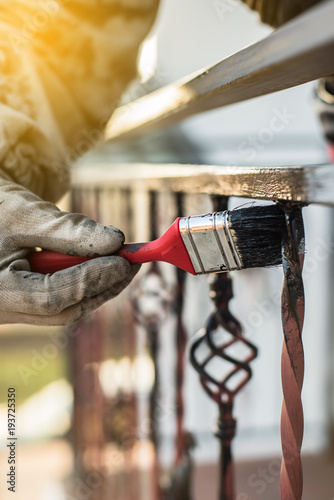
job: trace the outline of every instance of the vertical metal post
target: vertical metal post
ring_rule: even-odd
[[[183,418],[184,420],[184,404],[183,391],[184,373],[185,353],[187,337],[182,318],[186,272],[178,268],[176,269],[177,279],[177,287],[175,301],[177,319],[176,336],[177,357],[176,376],[176,448],[175,465],[178,466],[182,461],[185,451],[185,446],[186,444]],[[177,194],[176,199],[178,217],[183,216],[182,203],[182,194]]]
[[[283,243],[282,254],[284,277],[282,296],[282,319],[284,338],[281,367],[282,373],[283,402],[281,418],[282,462],[280,483],[282,500],[301,500],[303,487],[303,474],[300,454],[303,436],[303,412],[301,396],[304,374],[304,356],[302,340],[302,334],[304,315],[304,292],[302,276],[302,272],[305,250],[303,220],[300,208],[294,206],[290,207],[286,206],[285,211],[288,236]]]

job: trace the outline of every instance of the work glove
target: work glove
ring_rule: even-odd
[[[274,27],[278,27],[306,10],[322,0],[241,0],[245,3],[252,9],[259,13],[261,21]]]
[[[85,314],[92,311],[120,293],[130,282],[141,266],[130,265],[123,257],[109,256],[120,248],[124,241],[124,234],[113,226],[104,226],[81,214],[71,214],[60,211],[54,204],[45,201],[23,187],[10,181],[0,179],[0,323],[23,323],[43,325],[66,325],[75,323]],[[35,247],[39,247],[67,254],[98,258],[51,275],[46,275],[30,272],[30,266],[27,257]]]

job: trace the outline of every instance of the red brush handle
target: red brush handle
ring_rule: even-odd
[[[170,263],[192,274],[196,274],[185,246],[179,231],[179,217],[168,230],[159,239],[145,243],[135,243],[125,244],[115,255],[121,256],[130,262],[139,264],[156,261],[161,261]],[[56,272],[82,263],[92,259],[84,257],[71,256],[47,250],[32,253],[28,258],[32,272],[37,272],[43,274],[52,274]]]

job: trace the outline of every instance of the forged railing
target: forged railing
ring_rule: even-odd
[[[175,271],[172,280],[158,264],[152,264],[138,281],[116,301],[99,311],[93,323],[78,326],[84,333],[73,338],[73,348],[77,354],[74,371],[76,437],[79,469],[86,477],[105,469],[108,485],[92,487],[91,498],[106,500],[111,487],[115,498],[170,500],[191,499],[192,451],[194,440],[184,427],[184,405],[183,390],[186,337],[182,314],[186,276],[183,272]],[[282,382],[284,399],[282,408],[281,435],[283,455],[281,473],[281,500],[301,500],[303,483],[300,454],[303,435],[303,413],[301,397],[304,369],[302,334],[304,311],[304,296],[302,274],[304,255],[304,238],[301,208],[311,203],[334,206],[334,173],[332,165],[317,165],[260,168],[199,165],[116,164],[81,168],[73,172],[73,210],[84,212],[106,224],[111,223],[123,229],[129,240],[138,241],[152,239],[163,232],[177,215],[184,215],[184,196],[191,194],[210,195],[214,210],[226,208],[230,196],[280,202],[285,209],[288,239],[282,245],[284,281],[282,296],[282,317],[284,338],[282,357]],[[106,138],[114,140],[127,140],[175,123],[196,113],[287,88],[334,73],[334,33],[332,27],[334,2],[325,2],[278,30],[271,36],[190,79],[163,88],[116,111],[107,129]],[[231,445],[236,426],[233,411],[234,398],[251,377],[251,361],[257,356],[257,348],[245,338],[238,320],[229,312],[229,302],[232,297],[231,276],[219,274],[211,282],[211,297],[216,308],[191,346],[190,355],[192,364],[199,374],[201,384],[210,397],[217,403],[219,416],[216,436],[221,440],[221,455],[219,500],[235,499]],[[159,432],[156,418],[160,402],[159,347],[162,319],[169,315],[175,315],[176,361],[170,372],[175,382],[176,433],[175,456],[172,471],[165,477],[159,458],[160,452]],[[127,351],[128,377],[133,381],[127,385],[121,382],[107,401],[101,396],[95,367],[102,361],[105,348],[115,354]],[[154,377],[144,391],[139,392],[130,368],[139,354],[149,353]],[[208,366],[215,357],[229,364],[230,371],[219,378],[212,375]],[[229,355],[228,348],[239,344],[247,348],[247,353],[243,359]],[[90,359],[77,359],[85,353],[84,344],[90,347]],[[148,426],[138,428],[138,415],[149,422]],[[116,465],[121,449],[126,458]],[[94,433],[100,422],[104,430]],[[161,199],[168,200],[168,204],[161,208]]]
[[[301,336],[303,319],[303,289],[301,271],[303,260],[303,233],[300,207],[313,200],[334,206],[334,191],[329,189],[334,180],[334,172],[331,165],[262,169],[255,168],[166,165],[131,165],[126,168],[112,165],[113,175],[108,166],[92,166],[74,174],[73,210],[82,211],[106,223],[117,223],[120,217],[119,206],[124,210],[120,223],[132,240],[151,239],[162,233],[176,216],[184,213],[184,195],[205,195],[212,200],[212,210],[219,210],[227,207],[228,199],[222,193],[244,196],[247,192],[248,198],[280,201],[285,208],[289,240],[284,242],[282,250],[285,281],[282,294],[282,314],[284,338],[282,358],[282,380],[284,395],[282,414],[282,447],[283,451],[281,495],[283,500],[302,497],[302,472],[300,453],[303,430],[303,419],[300,395],[303,378],[303,353]],[[77,342],[86,343],[86,334],[100,344],[100,360],[91,349],[91,363],[102,361],[103,350],[101,346],[108,337],[112,340],[113,357],[120,350],[119,343],[126,343],[121,350],[133,357],[138,350],[138,327],[142,350],[148,348],[154,367],[154,376],[150,394],[143,403],[133,391],[123,395],[121,390],[114,401],[105,402],[111,413],[119,410],[118,419],[111,419],[109,426],[114,442],[131,454],[137,437],[150,441],[152,467],[141,497],[138,489],[136,498],[169,499],[190,498],[191,462],[190,450],[194,442],[183,426],[183,379],[186,339],[182,317],[185,277],[184,271],[175,271],[173,280],[168,280],[158,265],[152,263],[135,285],[98,313],[93,327],[81,326],[87,333],[74,338],[75,350],[79,349]],[[218,274],[211,282],[211,295],[216,309],[192,345],[190,353],[191,362],[199,374],[202,386],[218,406],[219,414],[216,436],[221,440],[221,482],[219,499],[233,500],[234,496],[231,444],[235,431],[233,412],[233,399],[251,377],[251,362],[257,354],[257,348],[242,335],[241,326],[229,311],[228,304],[232,296],[231,279],[227,274]],[[159,378],[159,350],[160,326],[169,310],[176,314],[175,338],[177,349],[176,365],[170,369],[176,380],[175,406],[177,410],[175,460],[172,473],[167,482],[162,481],[162,471],[159,465],[159,440],[158,427],[155,417],[160,399]],[[82,463],[89,468],[101,467],[102,458],[89,464],[87,457],[99,456],[98,449],[102,450],[101,435],[96,443],[83,444],[82,433],[77,426],[82,450]],[[225,360],[231,371],[218,380],[206,368],[215,356]],[[139,410],[138,406],[142,405],[141,414],[150,420],[150,426],[140,435],[126,429],[136,429],[136,414]],[[101,397],[92,390],[90,406],[97,422],[101,417]],[[229,347],[240,343],[249,350],[243,359],[234,359],[228,352]],[[120,478],[114,479],[113,492],[117,490],[116,484],[125,485]],[[87,399],[87,377],[81,382]],[[269,181],[264,189],[261,178]],[[206,352],[204,359],[201,353],[202,345]],[[76,397],[77,403],[80,412],[80,398]],[[139,326],[134,327],[131,316]],[[96,453],[87,452],[91,447]],[[96,495],[98,499],[109,498]],[[133,306],[132,317],[129,305]]]

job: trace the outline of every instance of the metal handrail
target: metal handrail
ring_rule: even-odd
[[[288,201],[303,204],[313,203],[334,206],[334,170],[332,164],[299,166],[265,167],[220,166],[200,165],[160,164],[106,164],[92,165],[73,170],[72,175],[73,187],[91,187],[109,184],[114,187],[123,188],[131,187],[136,189],[153,190],[159,190],[166,188],[175,192],[199,193],[243,197],[266,200]]]
[[[175,124],[192,115],[296,86],[316,79],[334,74],[334,32],[333,28],[334,4],[331,0],[327,0],[283,26],[264,39],[241,50],[215,65],[205,69],[180,81],[166,86],[124,106],[119,107],[113,114],[106,129],[105,140],[127,140],[145,135]]]

